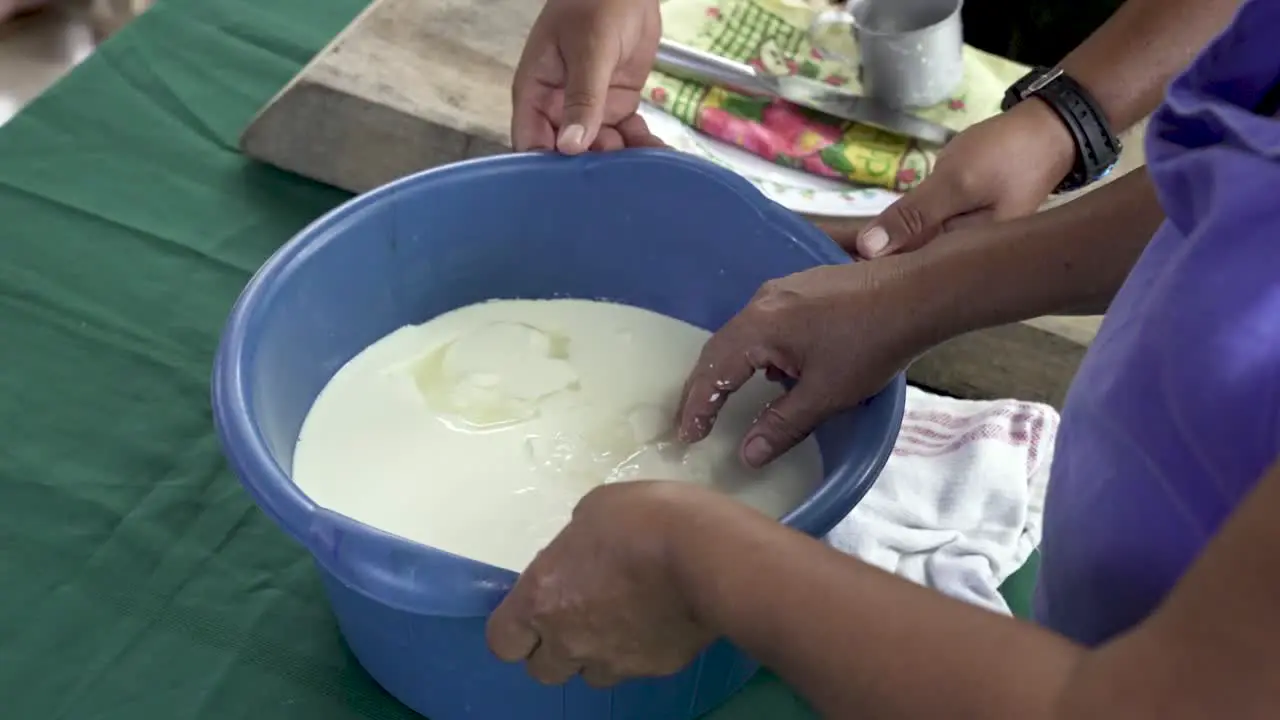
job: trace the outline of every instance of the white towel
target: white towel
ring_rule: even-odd
[[[1016,401],[969,401],[946,398],[909,387],[903,425],[891,458],[877,481],[853,512],[826,537],[831,545],[879,567],[967,602],[1008,614],[1010,609],[998,591],[999,585],[1024,564],[1041,540],[1044,501],[1059,415],[1048,405]]]

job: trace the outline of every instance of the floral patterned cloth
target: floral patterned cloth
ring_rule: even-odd
[[[653,72],[644,88],[644,99],[705,134],[740,147],[777,164],[859,184],[905,191],[917,185],[933,168],[938,148],[864,125],[836,119],[783,102],[758,99]],[[859,87],[853,68],[823,58],[810,44],[806,34],[816,11],[806,0],[663,0],[664,34],[673,40],[755,66],[773,74],[797,74],[858,93]],[[965,48],[965,82],[951,100],[917,112],[919,116],[959,130],[997,113],[1004,90],[1028,70],[1012,62],[969,47]]]

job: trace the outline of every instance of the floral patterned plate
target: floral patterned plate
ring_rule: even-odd
[[[806,215],[830,217],[874,217],[899,197],[899,193],[884,189],[855,187],[844,183],[776,165],[738,148],[699,133],[665,112],[646,103],[641,103],[640,112],[653,134],[674,149],[703,158],[736,172],[754,185],[769,198],[795,212]]]

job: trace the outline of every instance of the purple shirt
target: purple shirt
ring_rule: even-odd
[[[1167,217],[1115,299],[1066,399],[1050,483],[1035,609],[1039,622],[1080,642],[1095,646],[1132,627],[1151,613],[1277,457],[1280,446],[1280,120],[1253,113],[1280,76],[1280,1],[1252,0],[1242,7],[1233,22],[1172,85],[1149,127],[1146,161]],[[1105,242],[1106,238],[1082,238],[1081,242]]]

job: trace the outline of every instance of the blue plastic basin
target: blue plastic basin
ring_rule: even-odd
[[[815,266],[850,260],[816,228],[770,202],[746,182],[722,169],[683,155],[657,151],[626,151],[571,159],[549,155],[510,155],[467,162],[414,175],[352,200],[312,224],[270,258],[242,292],[224,331],[214,370],[212,397],[215,420],[228,462],[259,506],[314,556],[343,636],[359,661],[388,692],[432,720],[689,720],[717,706],[743,685],[758,666],[725,642],[715,645],[683,672],[668,678],[631,682],[609,691],[594,690],[577,679],[564,687],[544,687],[529,679],[521,666],[503,664],[487,653],[483,633],[485,619],[516,580],[515,574],[389,535],[314,505],[289,479],[294,443],[314,398],[336,371],[359,351],[393,330],[485,299],[570,297],[613,300],[653,310],[713,330],[744,306],[764,281]],[[785,522],[816,537],[825,534],[853,508],[876,478],[890,454],[902,417],[905,385],[901,377],[859,409],[832,419],[817,431],[827,479]]]

